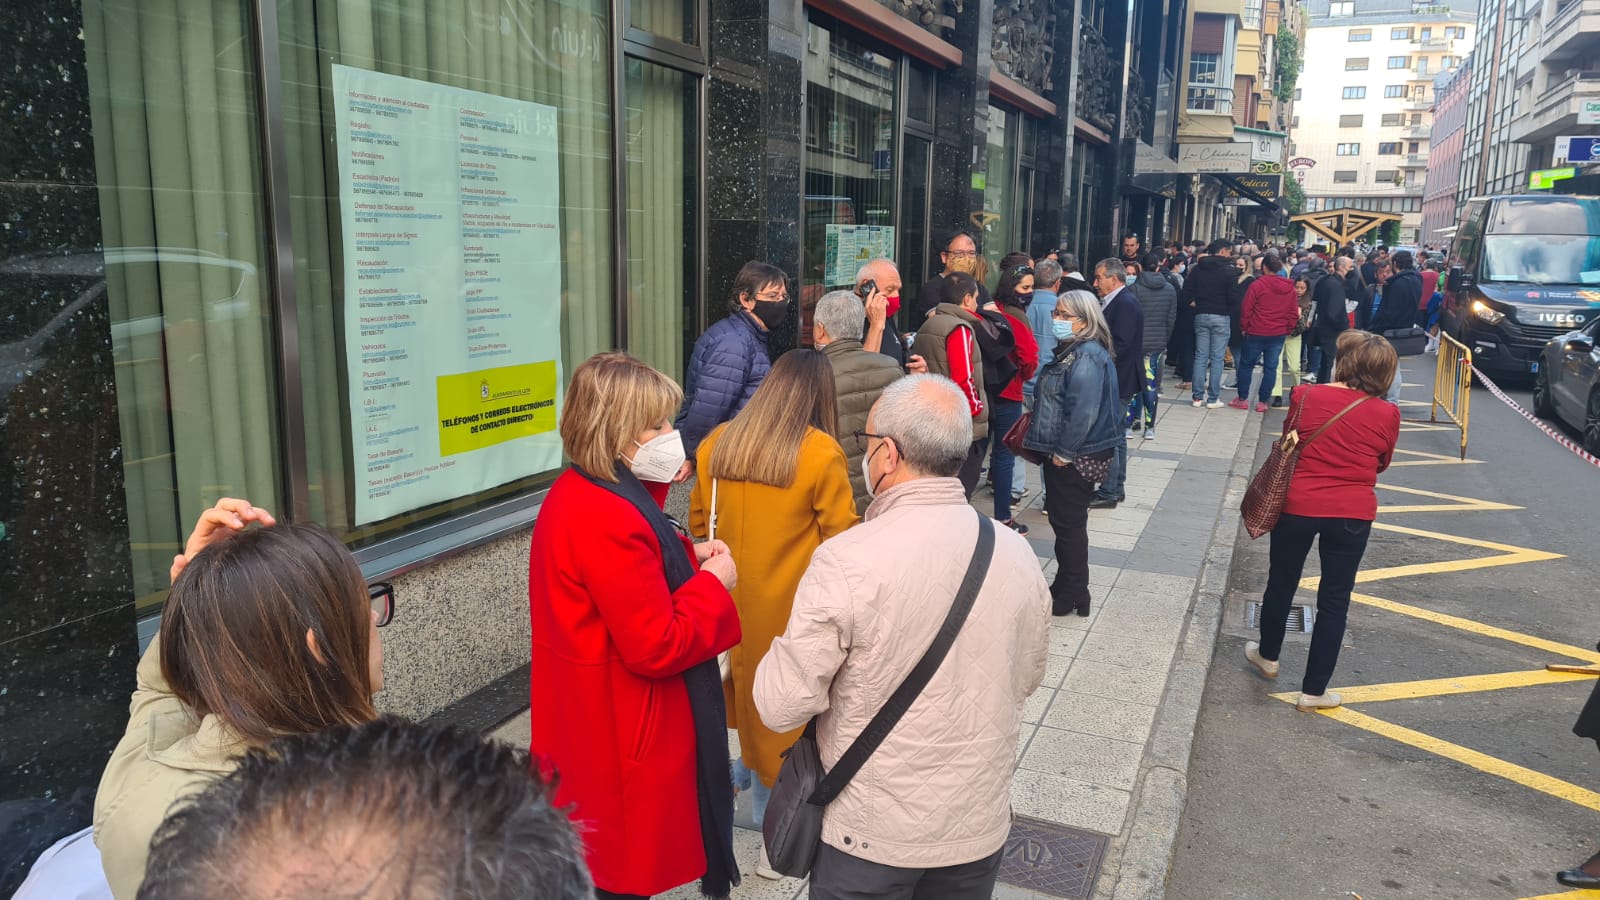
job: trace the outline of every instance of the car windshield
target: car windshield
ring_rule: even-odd
[[[1562,235],[1491,235],[1484,239],[1484,280],[1492,282],[1519,282],[1560,285],[1600,285],[1600,236]]]

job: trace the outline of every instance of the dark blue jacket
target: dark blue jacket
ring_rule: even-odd
[[[683,435],[683,442],[689,458],[694,459],[699,443],[718,425],[731,419],[744,407],[770,370],[767,332],[762,330],[749,313],[740,310],[711,325],[696,342],[686,371],[684,406],[674,425]]]
[[[1055,356],[1040,372],[1035,385],[1033,417],[1023,444],[1025,448],[1058,456],[1067,461],[1114,447],[1123,437],[1125,406],[1119,397],[1116,369],[1109,352],[1097,342],[1077,340],[1057,345]]]
[[[1367,324],[1367,330],[1381,334],[1393,330],[1408,329],[1415,324],[1418,309],[1422,307],[1422,278],[1415,269],[1404,269],[1390,277],[1383,287],[1381,303]]]
[[[1145,325],[1145,315],[1133,288],[1125,286],[1117,291],[1103,310],[1104,315],[1112,336],[1115,355],[1115,367],[1118,377],[1117,394],[1125,401],[1145,388],[1143,345]]]

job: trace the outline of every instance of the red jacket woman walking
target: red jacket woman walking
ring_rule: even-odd
[[[682,439],[669,423],[682,395],[667,377],[623,353],[602,353],[575,371],[560,424],[564,447],[575,466],[554,482],[534,526],[530,556],[531,670],[531,751],[557,778],[556,803],[570,806],[599,896],[657,894],[704,876],[703,888],[713,896],[725,896],[739,878],[731,846],[732,793],[717,654],[740,642],[739,620],[729,589],[736,581],[732,560],[721,541],[697,545],[671,532],[660,506],[683,459]]]

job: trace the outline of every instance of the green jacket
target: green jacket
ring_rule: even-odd
[[[854,436],[854,432],[865,430],[869,412],[885,387],[903,375],[899,366],[890,356],[865,350],[860,340],[836,340],[822,348],[832,366],[837,398],[838,428],[835,436],[845,453],[851,487],[858,514],[863,514],[870,502],[861,466],[864,449]]]
[[[988,436],[989,402],[984,385],[982,354],[976,339],[976,329],[981,321],[977,315],[955,304],[940,303],[918,332],[912,351],[924,358],[930,374],[937,374],[956,381],[964,395],[975,396],[978,401],[978,411],[973,418],[973,439],[976,443]],[[966,326],[970,372],[954,374],[947,350],[947,339],[958,327]]]

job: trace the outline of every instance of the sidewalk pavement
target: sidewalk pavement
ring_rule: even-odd
[[[1184,800],[1190,748],[1238,526],[1237,505],[1248,476],[1263,416],[1231,409],[1194,409],[1185,394],[1161,406],[1156,439],[1131,438],[1125,502],[1113,510],[1093,511],[1089,517],[1092,615],[1053,618],[1045,683],[1027,702],[1012,796],[1016,814],[1105,836],[1106,847],[1092,892],[1078,895],[1103,900],[1161,898]],[[747,828],[735,828],[735,839],[744,879],[733,900],[794,900],[806,893],[803,880],[768,881],[753,874],[761,835]],[[1043,513],[1036,467],[1017,519],[1025,523],[1047,580],[1055,575],[1053,534]],[[995,897],[1017,900],[1058,896],[1004,883],[1007,866]],[[527,740],[526,712],[493,732],[510,741]],[[981,487],[972,504],[981,511],[993,514],[991,493]],[[697,884],[664,895],[675,900],[695,900]],[[738,822],[749,824],[747,793],[740,795]],[[1037,851],[1021,850],[1019,862],[1042,862]]]

